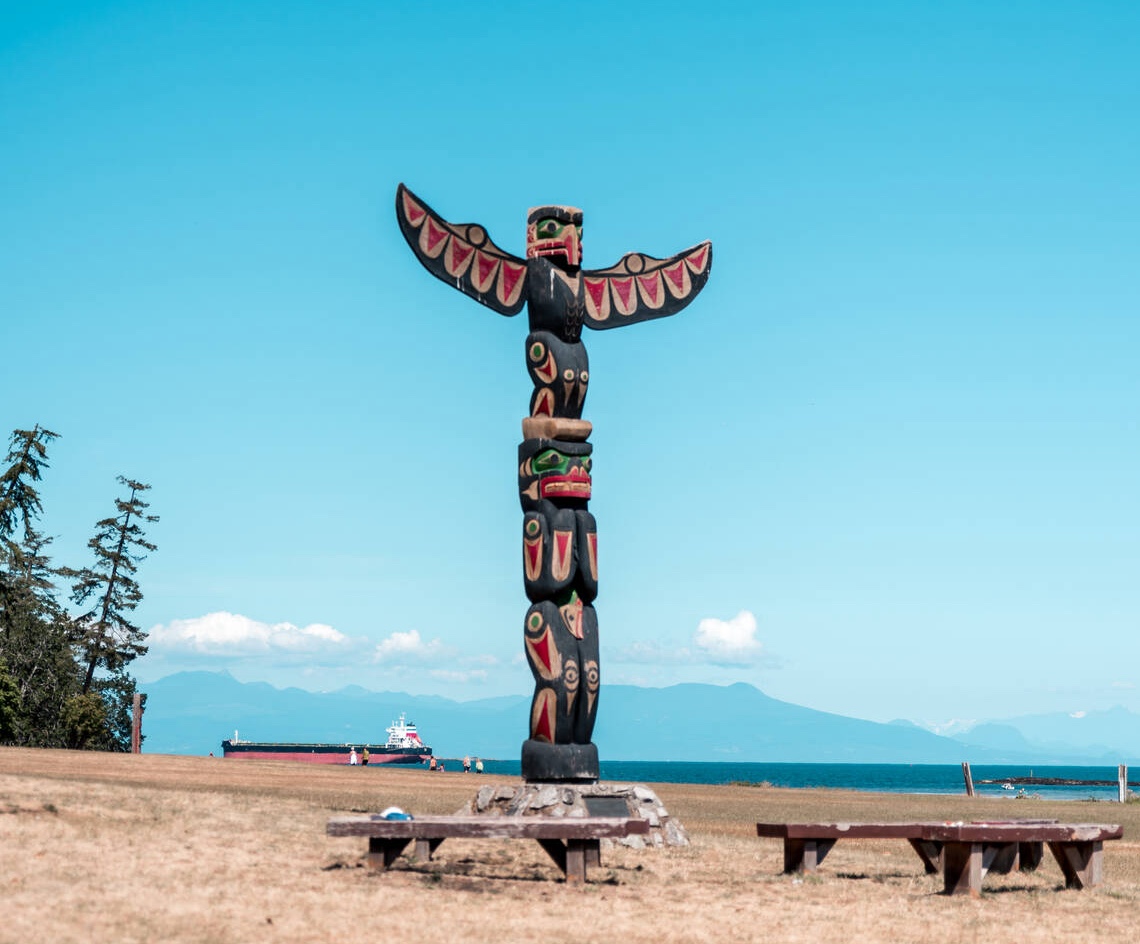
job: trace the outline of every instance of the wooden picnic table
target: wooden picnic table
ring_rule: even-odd
[[[839,839],[906,839],[922,860],[927,873],[942,871],[946,894],[980,894],[982,879],[987,872],[1006,873],[1013,870],[1031,871],[1040,864],[1046,844],[1061,868],[1067,888],[1083,889],[1100,884],[1103,879],[1103,841],[1123,838],[1122,826],[1105,824],[1066,824],[1051,820],[1011,820],[980,822],[843,823],[757,823],[758,836],[784,839],[784,872],[814,871]]]
[[[427,861],[445,838],[498,838],[535,840],[559,867],[568,882],[585,882],[588,867],[600,865],[600,840],[604,838],[616,839],[635,834],[648,835],[650,828],[649,821],[634,817],[564,817],[417,816],[413,820],[385,819],[378,814],[334,817],[327,822],[327,835],[339,837],[360,836],[369,838],[368,867],[384,870],[391,866],[409,843],[415,841],[413,858]]]

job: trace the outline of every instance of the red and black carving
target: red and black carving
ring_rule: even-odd
[[[513,316],[527,306],[530,333],[526,340],[526,367],[534,387],[518,457],[519,494],[523,513],[523,577],[530,606],[524,623],[524,650],[536,684],[530,715],[530,736],[522,749],[522,772],[525,780],[580,781],[598,778],[597,750],[591,742],[600,688],[598,621],[593,605],[598,593],[597,526],[587,506],[592,493],[592,446],[586,441],[592,426],[581,418],[590,377],[587,353],[581,341],[582,327],[603,330],[672,315],[687,306],[706,284],[711,269],[712,246],[706,241],[662,260],[639,252],[625,254],[613,267],[596,270],[582,269],[582,211],[574,207],[554,205],[535,207],[528,212],[525,259],[496,247],[482,225],[449,223],[400,183],[396,195],[396,212],[401,231],[418,259],[432,274],[502,315]]]
[[[628,253],[614,265],[602,270],[580,269],[582,212],[570,207],[539,207],[530,212],[528,226],[528,258],[519,258],[497,247],[480,224],[450,224],[401,183],[396,193],[396,213],[400,228],[416,256],[433,275],[503,315],[514,315],[527,305],[531,331],[548,331],[571,343],[579,340],[582,325],[601,330],[672,315],[689,305],[706,283],[711,269],[712,246],[706,241],[662,260],[639,252]],[[565,218],[561,236],[544,238],[541,229],[542,214],[556,223],[559,215]]]
[[[552,599],[534,603],[528,611],[524,627],[525,650],[536,684],[531,715],[531,739],[546,744],[589,744],[595,722],[599,684],[597,616],[593,607],[583,603],[575,591],[568,591]]]
[[[526,354],[527,369],[535,388],[530,405],[530,415],[580,419],[586,395],[589,379],[588,358],[584,344],[566,342],[550,331],[531,332],[527,339]]]

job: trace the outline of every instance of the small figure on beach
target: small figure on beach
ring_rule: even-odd
[[[351,748],[349,763],[352,767],[358,765],[358,757],[354,746]]]
[[[484,765],[482,759],[477,757],[475,763],[475,770],[476,774],[482,774],[484,771]]]
[[[365,746],[362,752],[361,757],[361,762],[363,766],[367,766],[369,762],[370,755],[369,750],[367,746]]]
[[[431,757],[429,764],[429,770],[435,771],[437,768],[437,761],[435,757]]]
[[[463,769],[465,773],[469,773],[471,769],[471,759],[469,755],[465,755],[462,761]]]

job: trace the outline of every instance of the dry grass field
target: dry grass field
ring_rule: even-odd
[[[746,786],[656,785],[658,795],[693,838],[689,849],[607,851],[585,887],[568,886],[536,843],[448,840],[429,864],[401,860],[386,874],[363,868],[364,840],[325,837],[328,816],[397,804],[413,812],[453,812],[481,785],[503,779],[417,770],[312,766],[156,755],[116,755],[0,748],[0,942],[324,942],[373,944],[377,941],[616,942],[655,944],[690,941],[853,942],[1129,941],[1140,932],[1140,804],[907,796]],[[981,819],[1013,816],[1124,823],[1126,839],[1105,844],[1105,883],[1094,891],[1068,891],[1051,856],[1036,873],[989,877],[979,899],[941,896],[940,877],[927,875],[905,841],[839,842],[819,872],[803,880],[781,875],[782,844],[754,836],[756,820],[848,820]]]

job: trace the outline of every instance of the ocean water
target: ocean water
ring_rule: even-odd
[[[874,792],[926,794],[965,794],[965,785],[961,765],[756,763],[602,761],[599,768],[602,780],[653,783],[691,783],[698,784],[765,783],[780,787],[849,789]],[[1029,796],[1045,799],[1117,801],[1117,767],[1064,766],[970,765],[976,795],[1015,797],[1021,789]],[[981,780],[1025,776],[1111,781],[1112,786],[1070,786],[1027,785],[1010,791],[997,784],[980,784]],[[484,760],[485,775],[520,776],[519,760]],[[460,760],[444,758],[447,770],[462,770]],[[1139,779],[1139,771],[1129,773],[1130,782]]]

